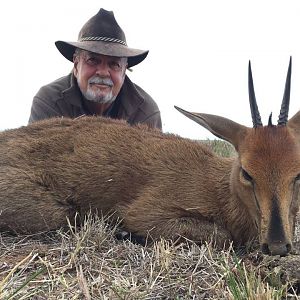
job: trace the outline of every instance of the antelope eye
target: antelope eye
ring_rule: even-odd
[[[243,178],[248,181],[251,182],[253,181],[253,179],[242,167],[241,171]]]
[[[300,181],[300,174],[299,174],[295,177],[295,181]]]

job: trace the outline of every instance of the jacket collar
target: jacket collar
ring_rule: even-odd
[[[134,83],[130,80],[128,76],[126,74],[125,79],[123,85],[119,94],[118,97],[121,97],[120,105],[128,116],[130,116],[136,113],[136,112],[145,100],[144,99],[137,89]]]
[[[69,82],[68,84],[68,88],[62,91],[63,96],[66,102],[67,102],[73,105],[82,109],[83,109],[82,99],[82,95],[77,83],[76,77],[74,75],[72,71],[68,76],[68,80]]]

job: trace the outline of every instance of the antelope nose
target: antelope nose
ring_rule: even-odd
[[[267,244],[267,243],[262,244],[261,249],[264,254],[266,254],[274,256],[276,255],[285,256],[291,251],[292,247],[291,243],[281,242],[273,242],[275,243],[271,243]]]

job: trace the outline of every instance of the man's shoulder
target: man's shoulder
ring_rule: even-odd
[[[161,121],[160,112],[157,104],[149,94],[143,89],[138,85],[134,83],[127,77],[125,81],[125,86],[123,96],[125,96],[122,101],[123,102],[123,106],[127,114],[130,124],[139,123],[146,123],[153,127],[162,128]]]
[[[41,87],[35,97],[43,99],[49,99],[47,100],[57,101],[57,100],[62,98],[63,94],[63,92],[70,88],[71,86],[71,74],[64,76],[53,81]]]
[[[143,104],[149,106],[157,107],[157,105],[155,101],[153,100],[152,96],[151,96],[143,89],[138,85],[134,83],[135,87],[139,94],[143,99],[144,100]]]
[[[133,82],[127,77],[127,79],[124,84],[128,87],[126,89],[129,97],[130,101],[134,101],[134,107],[138,107],[142,110],[146,110],[147,112],[150,108],[151,111],[155,110],[159,110],[158,107],[157,103],[153,100],[152,96],[137,84]]]
[[[160,112],[159,108],[157,104],[151,96],[143,89],[138,85],[134,83],[135,88],[139,96],[142,100],[137,107],[138,111],[137,116],[138,117],[144,120],[146,120],[149,118],[159,118],[160,120]]]

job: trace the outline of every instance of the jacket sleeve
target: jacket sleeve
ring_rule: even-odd
[[[143,123],[147,124],[151,127],[156,128],[162,130],[162,123],[161,118],[160,111],[156,111],[151,115],[146,118],[143,122]]]

